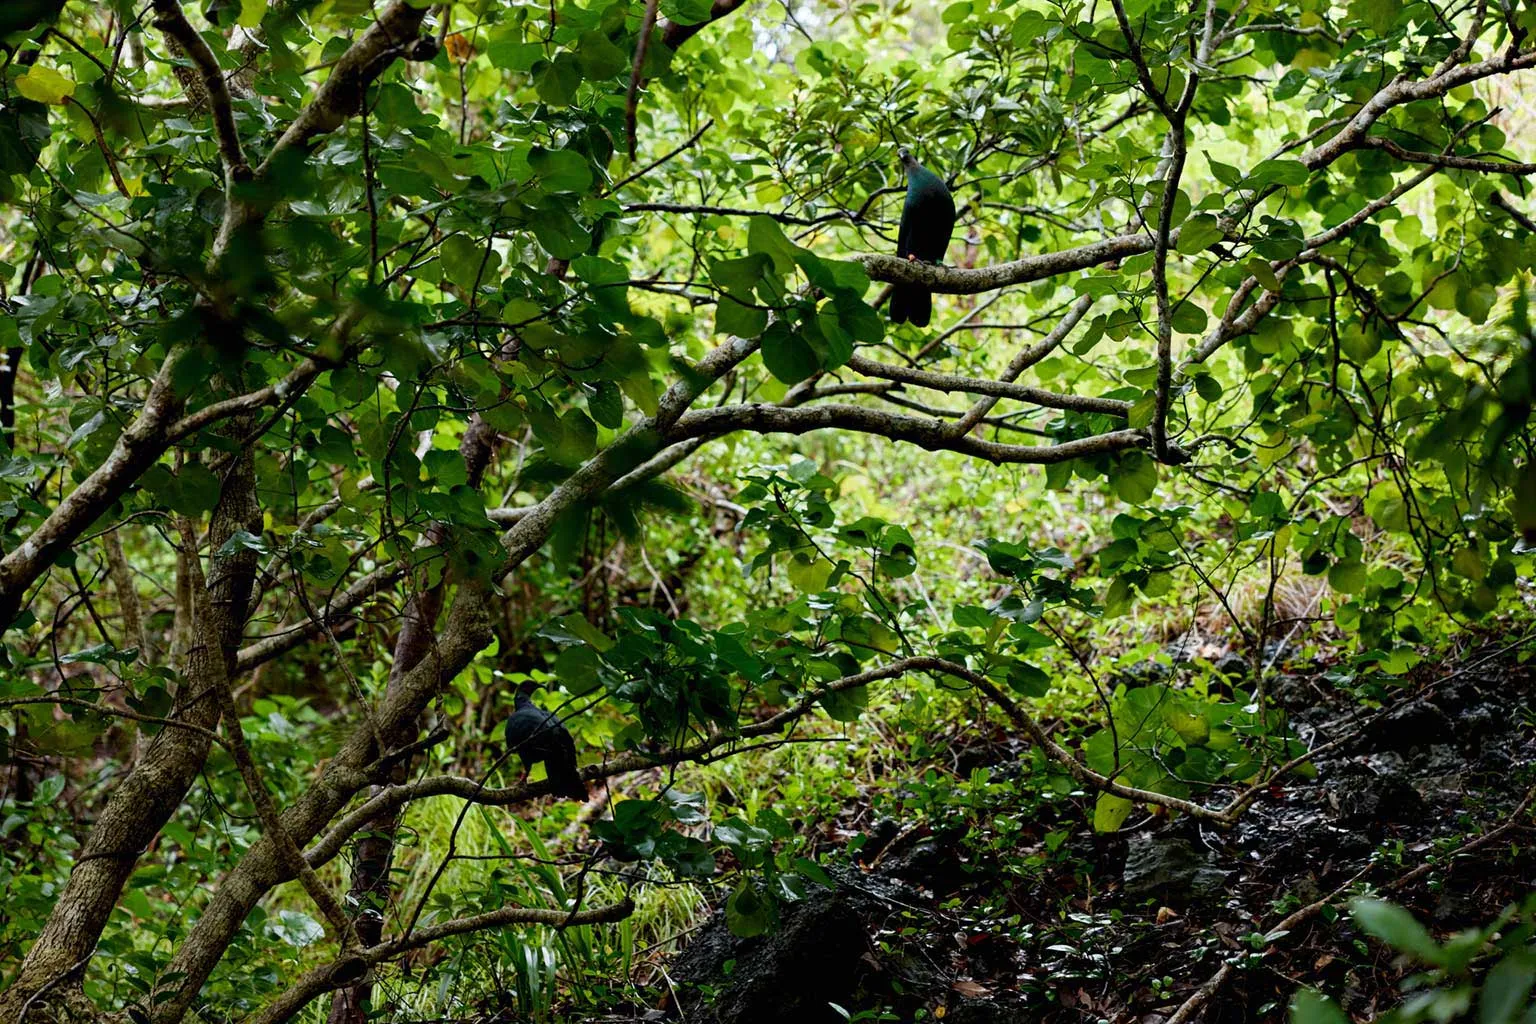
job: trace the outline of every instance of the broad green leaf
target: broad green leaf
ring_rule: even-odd
[[[581,68],[576,58],[570,54],[562,52],[552,61],[541,60],[533,66],[532,72],[535,88],[541,100],[553,106],[567,106],[574,100],[582,79]]]
[[[1536,981],[1536,957],[1528,950],[1520,950],[1511,953],[1498,962],[1487,974],[1479,1003],[1478,1018],[1479,1024],[1508,1024],[1520,1020],[1527,1008],[1528,998]]]
[[[768,323],[768,313],[764,310],[743,305],[729,296],[723,296],[718,302],[716,310],[716,333],[738,336],[744,338],[753,338],[762,334]]]
[[[25,73],[15,79],[14,84],[22,96],[36,102],[48,104],[62,104],[65,98],[73,96],[76,86],[73,80],[55,69],[44,65],[35,65]]]
[[[1377,899],[1357,898],[1350,903],[1350,911],[1357,924],[1370,935],[1383,941],[1397,951],[1411,955],[1423,963],[1432,965],[1442,963],[1443,951],[1411,913],[1401,906]]]
[[[774,916],[772,904],[759,893],[751,879],[744,879],[728,899],[726,905],[726,922],[731,933],[739,937],[748,938],[764,934],[772,927]]]
[[[1297,992],[1291,1003],[1289,1018],[1290,1024],[1350,1024],[1348,1016],[1328,997],[1310,988],[1303,988]]]
[[[1156,491],[1158,475],[1156,462],[1142,452],[1130,452],[1120,458],[1110,475],[1115,492],[1122,500],[1133,503],[1147,502]]]
[[[532,222],[532,229],[539,242],[550,255],[560,259],[572,259],[582,254],[591,245],[591,235],[561,206],[551,203],[538,208]]]
[[[549,192],[586,192],[592,185],[592,175],[588,161],[580,154],[567,149],[551,150],[535,147],[528,155],[529,166],[535,172],[542,187]]]
[[[1094,831],[1102,833],[1116,832],[1128,817],[1134,806],[1132,801],[1110,793],[1100,793],[1096,799],[1093,820]]]
[[[248,29],[257,27],[266,13],[268,6],[268,0],[241,0],[241,8],[237,23],[240,27]]]
[[[748,243],[749,251],[754,254],[764,254],[771,258],[774,270],[781,275],[791,272],[795,266],[796,247],[784,235],[776,221],[766,215],[758,215],[749,219]]]
[[[1198,214],[1186,221],[1180,228],[1176,248],[1181,254],[1192,255],[1198,253],[1221,240],[1225,236],[1215,216],[1207,214]]]
[[[604,32],[594,30],[583,33],[576,45],[576,55],[586,79],[595,80],[610,78],[628,70],[633,62],[631,56],[614,44]]]
[[[1368,576],[1368,570],[1359,560],[1348,560],[1335,562],[1328,572],[1328,580],[1331,587],[1341,593],[1354,594],[1364,587]]]
[[[794,384],[809,377],[820,369],[820,360],[815,351],[798,332],[793,331],[781,322],[776,322],[762,336],[762,357],[765,365],[775,378],[786,384]]]
[[[1305,183],[1309,175],[1306,165],[1297,160],[1276,159],[1262,161],[1255,166],[1248,177],[1248,183],[1252,186],[1276,185],[1293,186]]]

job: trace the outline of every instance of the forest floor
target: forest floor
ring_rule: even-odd
[[[1106,837],[1091,831],[1091,798],[1079,793],[1011,815],[993,810],[987,822],[900,825],[859,806],[818,834],[836,885],[787,906],[778,930],[754,939],[733,938],[717,915],[666,968],[675,994],[623,1018],[745,1024],[774,1021],[941,1020],[963,1024],[1050,1022],[1280,1021],[1298,987],[1313,986],[1333,996],[1355,1020],[1371,1019],[1398,1003],[1413,967],[1355,929],[1345,908],[1350,896],[1370,891],[1408,907],[1437,937],[1485,923],[1536,887],[1536,838],[1530,796],[1536,777],[1536,671],[1493,642],[1453,660],[1427,661],[1377,707],[1366,707],[1322,666],[1294,667],[1270,684],[1296,732],[1311,748],[1337,743],[1316,761],[1316,773],[1277,784],[1228,832],[1156,814]],[[978,736],[971,722],[963,744],[958,731],[941,768],[963,778],[982,765],[1000,779],[1029,773],[1027,746],[1001,729]]]

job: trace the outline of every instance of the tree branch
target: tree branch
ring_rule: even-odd
[[[539,924],[557,927],[619,921],[634,913],[634,902],[628,898],[618,903],[592,909],[572,911],[542,908],[508,907],[419,929],[407,938],[389,940],[361,951],[357,955],[312,969],[290,983],[278,999],[247,1020],[247,1024],[283,1024],[319,995],[354,983],[366,969],[447,937],[496,928],[511,924]]]
[[[854,354],[845,365],[850,369],[867,376],[916,385],[945,392],[959,392],[1013,399],[1049,408],[1106,414],[1124,418],[1132,407],[1130,402],[1114,399],[1057,393],[1034,387],[1005,381],[977,378],[885,364]]]
[[[745,0],[714,0],[708,19],[700,23],[689,25],[663,20],[660,24],[663,43],[674,51],[707,26],[727,16],[744,5]]]
[[[801,434],[823,429],[844,429],[915,444],[927,450],[950,450],[998,464],[1020,463],[1051,464],[1082,457],[1149,447],[1150,439],[1144,430],[1126,429],[1046,446],[1010,445],[967,436],[955,436],[943,420],[908,416],[858,406],[832,404],[797,408],[785,408],[763,405],[736,405],[692,412],[682,418],[673,437],[715,438],[740,430],[762,433]],[[1168,462],[1186,462],[1188,453],[1171,446]]]
[[[196,68],[201,84],[206,93],[226,178],[226,189],[252,177],[252,171],[246,160],[234,120],[231,94],[217,59],[203,38],[188,22],[177,0],[153,0],[152,5],[156,15],[154,24],[182,50]]]

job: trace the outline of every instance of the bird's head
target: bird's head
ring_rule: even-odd
[[[898,150],[898,157],[904,168],[910,169],[918,164],[915,158],[909,149],[901,146]]]

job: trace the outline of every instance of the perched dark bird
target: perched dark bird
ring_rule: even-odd
[[[956,221],[956,210],[952,196],[941,178],[917,162],[908,149],[901,148],[899,155],[907,176],[907,191],[898,233],[897,254],[900,258],[938,264],[945,256]],[[890,300],[890,318],[893,323],[910,322],[919,327],[929,326],[932,310],[932,294],[927,288],[909,284],[894,284]]]
[[[506,723],[505,742],[508,753],[520,755],[527,773],[536,764],[543,762],[556,795],[582,801],[588,800],[588,792],[577,771],[575,747],[572,738],[557,716],[540,708],[524,693],[518,692],[515,701],[515,710]]]

